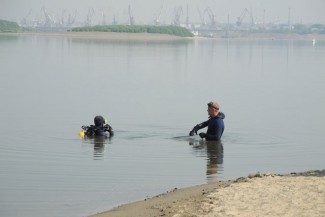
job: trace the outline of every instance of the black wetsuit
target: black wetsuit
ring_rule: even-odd
[[[84,129],[87,136],[90,137],[94,136],[99,137],[110,137],[114,135],[114,134],[113,130],[111,126],[107,124],[105,124],[105,119],[101,116],[96,116],[94,119],[94,121],[95,125],[85,126],[82,127],[82,129]]]
[[[86,127],[86,135],[89,136],[104,136],[109,137],[114,135],[113,130],[111,126],[107,124],[103,126],[97,126],[91,125]]]
[[[216,141],[220,140],[222,135],[224,131],[224,124],[223,119],[225,118],[225,114],[221,112],[219,112],[219,114],[215,117],[210,117],[209,120],[206,121],[199,124],[195,126],[193,130],[194,130],[197,132],[198,130],[208,126],[208,128],[205,137],[206,140],[216,140]]]

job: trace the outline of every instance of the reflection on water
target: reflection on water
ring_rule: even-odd
[[[75,37],[77,38],[69,38],[66,40],[72,43],[79,43],[89,45],[105,45],[109,44],[119,46],[147,46],[145,45],[152,46],[156,46],[161,47],[161,45],[166,46],[184,45],[188,44],[192,42],[190,39],[167,40],[138,40],[140,39],[130,40],[111,39],[99,38],[96,39],[92,38],[81,38]]]
[[[217,173],[218,174],[222,174],[224,169],[223,166],[223,160],[224,156],[223,149],[223,145],[221,141],[204,141],[206,140],[194,141],[194,140],[189,142],[189,145],[191,145],[195,151],[202,153],[200,154],[207,157],[207,170],[206,168],[207,182],[209,183],[213,182],[218,181]],[[201,152],[206,152],[206,155],[205,153]]]
[[[94,160],[98,160],[103,159],[104,154],[105,150],[105,145],[109,143],[108,142],[109,139],[104,137],[100,137],[98,138],[94,138]]]
[[[87,138],[87,137],[82,140],[85,142],[85,143],[93,145],[94,148],[93,157],[94,160],[103,160],[105,152],[106,147],[109,143],[110,145],[111,138],[109,137],[99,137]]]

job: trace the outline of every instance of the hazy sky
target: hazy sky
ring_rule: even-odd
[[[150,24],[158,14],[161,6],[163,6],[160,21],[166,23],[171,23],[174,17],[174,11],[176,7],[182,7],[183,11],[181,19],[184,23],[187,12],[187,4],[188,6],[188,13],[190,22],[200,22],[200,17],[198,11],[204,11],[208,6],[215,15],[217,22],[227,22],[227,18],[229,13],[230,22],[235,22],[237,18],[245,8],[251,10],[255,21],[262,22],[265,9],[265,22],[277,22],[288,23],[289,7],[290,9],[290,19],[291,23],[321,23],[325,24],[325,0],[0,0],[0,19],[5,19],[19,22],[22,19],[28,15],[29,11],[31,11],[28,19],[45,19],[41,9],[44,6],[50,15],[59,19],[62,17],[62,11],[66,9],[65,17],[77,10],[78,12],[77,21],[85,21],[89,8],[93,8],[95,13],[93,17],[93,23],[96,24],[102,20],[102,15],[104,12],[107,23],[111,23],[114,16],[120,24],[128,21],[128,6],[131,6],[135,22],[141,24],[145,23]],[[208,15],[206,14],[205,20],[208,21]]]

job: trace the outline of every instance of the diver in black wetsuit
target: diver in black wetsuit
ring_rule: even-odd
[[[95,125],[86,126],[82,126],[82,129],[85,130],[85,135],[89,137],[111,137],[114,135],[113,128],[109,125],[107,124],[107,120],[106,120],[101,116],[96,116],[94,119],[94,121]]]
[[[202,139],[204,138],[207,140],[213,140],[218,141],[220,140],[224,130],[224,124],[223,120],[225,117],[224,113],[220,112],[219,111],[219,104],[216,102],[211,102],[207,104],[208,106],[208,110],[207,110],[210,117],[209,120],[206,121],[196,125],[190,132],[189,135],[192,136],[197,133],[197,131],[203,128],[208,126],[207,132],[205,133],[199,133],[199,135]]]

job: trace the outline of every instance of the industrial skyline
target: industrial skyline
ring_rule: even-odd
[[[46,23],[45,19],[51,19],[57,23],[62,22],[70,22],[74,19],[75,22],[84,23],[90,25],[119,23],[148,24],[176,24],[176,22],[184,23],[189,22],[193,23],[212,22],[225,23],[227,22],[236,23],[238,18],[245,12],[249,12],[250,18],[245,18],[244,22],[248,22],[253,17],[256,23],[266,22],[279,23],[325,23],[325,15],[322,11],[325,6],[325,1],[321,0],[300,1],[288,0],[276,0],[272,1],[264,0],[200,0],[181,0],[177,1],[169,0],[161,0],[155,1],[143,0],[139,1],[131,0],[121,0],[117,2],[112,0],[95,0],[91,1],[81,0],[72,0],[68,1],[60,0],[53,1],[49,0],[31,0],[24,2],[17,0],[0,0],[0,19],[15,21],[20,23],[25,20],[41,20]]]

